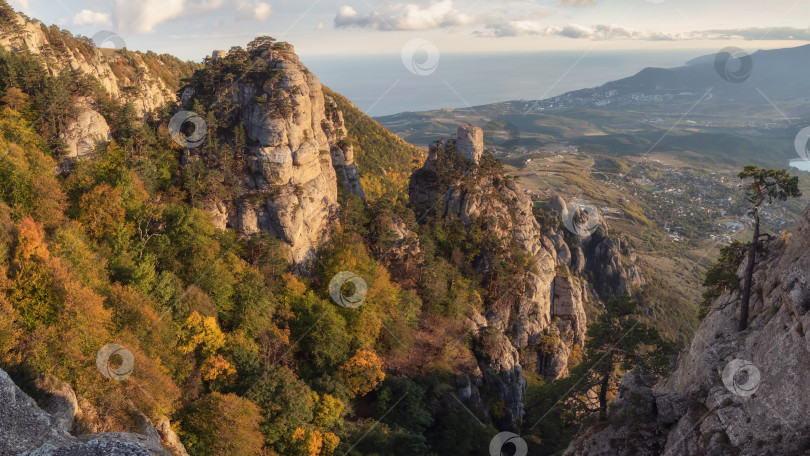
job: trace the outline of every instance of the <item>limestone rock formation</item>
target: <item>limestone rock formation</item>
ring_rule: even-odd
[[[257,56],[268,71],[254,77],[237,80],[216,103],[235,107],[235,115],[243,125],[248,141],[243,152],[247,164],[230,198],[208,200],[204,203],[220,228],[230,227],[249,235],[262,230],[282,240],[289,248],[289,258],[294,264],[304,267],[312,261],[318,248],[329,238],[328,228],[338,209],[338,177],[348,192],[363,196],[352,148],[347,140],[343,117],[333,100],[324,98],[321,83],[300,61],[289,43],[279,43]],[[209,95],[197,93],[190,88],[184,91],[182,99],[187,108],[199,97]],[[187,162],[201,159],[198,151],[192,149],[187,156]]]
[[[567,375],[567,360],[573,345],[583,343],[586,325],[583,303],[590,298],[587,288],[578,277],[559,277],[556,267],[557,255],[554,243],[541,234],[541,228],[532,212],[532,203],[515,181],[501,172],[486,168],[493,159],[484,156],[483,136],[477,127],[463,126],[458,129],[457,139],[432,143],[424,166],[412,175],[409,188],[410,201],[420,219],[426,214],[457,221],[469,229],[475,222],[501,243],[501,252],[515,248],[534,259],[536,267],[528,272],[495,303],[490,303],[487,312],[478,318],[474,328],[485,355],[479,359],[485,387],[499,395],[509,410],[512,427],[516,427],[523,415],[522,402],[525,380],[522,375],[524,364],[551,379]],[[492,260],[487,253],[473,262],[477,271],[484,275]],[[546,347],[548,339],[554,341],[553,347]],[[525,354],[518,356],[518,348]]]
[[[594,279],[592,283],[597,293],[604,299],[614,296],[630,294],[646,285],[646,281],[637,265],[633,263],[635,254],[625,239],[608,236],[607,224],[603,221],[602,226],[598,229],[588,238],[581,240],[581,245],[586,259],[584,268],[589,271]]]
[[[353,194],[365,199],[365,195],[360,180],[359,169],[354,160],[354,152],[353,147],[346,138],[346,129],[343,114],[339,109],[335,100],[330,97],[325,97],[326,117],[323,122],[323,128],[330,145],[330,152],[337,176],[342,182],[346,192]]]
[[[17,27],[0,28],[0,45],[13,52],[26,50],[43,57],[43,61],[51,75],[57,75],[65,71],[81,72],[97,79],[105,90],[113,97],[133,104],[136,113],[142,117],[154,112],[168,102],[175,101],[174,89],[164,80],[150,69],[140,54],[128,53],[124,56],[109,50],[102,50],[92,46],[85,46],[81,49],[72,48],[48,33],[47,28],[43,23],[16,14]],[[114,71],[114,67],[124,67],[124,61],[133,67],[133,72]]]
[[[484,150],[483,137],[483,132],[481,128],[467,124],[469,125],[459,127],[457,133],[456,146],[457,150],[461,155],[477,164],[478,164]]]
[[[0,455],[54,456],[111,455],[141,456],[168,455],[162,446],[155,430],[151,426],[145,427],[143,434],[121,433],[106,433],[75,437],[68,433],[62,420],[45,412],[28,396],[16,386],[6,372],[0,369]]]
[[[93,151],[98,141],[111,141],[111,131],[104,117],[97,111],[92,106],[88,100],[83,99],[76,103],[79,112],[78,116],[69,123],[59,136],[67,145],[68,153],[68,157],[75,158],[82,158]]]
[[[759,258],[754,278],[749,326],[745,331],[737,332],[739,291],[728,291],[717,299],[686,350],[682,353],[674,371],[654,388],[627,376],[611,416],[624,414],[632,417],[601,429],[589,429],[568,448],[566,455],[680,455],[703,454],[730,455],[801,455],[810,452],[810,374],[810,362],[810,208],[808,206],[793,236],[772,243],[769,252]],[[637,413],[627,415],[629,403]]]

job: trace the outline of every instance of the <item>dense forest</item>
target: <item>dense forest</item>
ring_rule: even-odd
[[[484,328],[479,339],[470,335],[468,319],[487,310],[537,265],[509,239],[496,238],[483,219],[468,223],[439,216],[439,210],[415,211],[405,191],[412,172],[422,164],[422,153],[382,128],[340,95],[324,88],[346,117],[348,139],[355,148],[367,199],[343,193],[329,239],[305,272],[288,262],[284,244],[264,231],[249,236],[215,227],[200,198],[232,192],[245,142],[243,125],[216,101],[217,87],[232,82],[239,71],[275,71],[250,65],[264,45],[256,41],[247,50],[231,49],[229,60],[190,66],[164,56],[143,54],[178,92],[190,87],[217,109],[194,106],[207,121],[213,137],[202,149],[216,158],[217,166],[183,167],[183,149],[171,138],[167,125],[177,106],[168,105],[152,117],[138,118],[131,105],[108,95],[95,79],[71,70],[50,77],[40,55],[0,49],[0,366],[30,395],[38,398],[44,379],[55,378],[73,387],[84,411],[73,429],[79,433],[135,429],[139,414],[155,421],[168,416],[190,455],[485,455],[506,413],[503,397],[486,393],[481,408],[469,407],[457,398],[459,373],[479,370],[477,360],[494,357],[495,327]],[[675,348],[650,325],[635,300],[626,296],[606,301],[588,332],[588,342],[568,358],[569,377],[552,381],[527,369],[524,437],[532,451],[550,454],[563,448],[582,425],[604,417],[623,373],[635,368],[663,375]],[[59,133],[75,114],[75,101],[90,97],[110,125],[112,140],[99,142],[92,154],[80,160],[68,160]],[[480,178],[514,186],[499,161],[486,151],[474,173],[451,147],[438,157],[443,172],[429,176],[444,193],[456,181],[463,190],[477,193]],[[127,348],[136,367],[119,382],[99,374],[96,355],[111,342]],[[363,278],[363,301],[357,306],[337,305],[330,282],[344,270]],[[539,225],[563,230],[560,217],[538,212]],[[49,29],[79,51],[88,40]],[[537,344],[553,351],[556,334],[547,332]],[[2,3],[0,17],[9,28],[8,6]],[[573,274],[563,265],[556,273],[564,278]],[[113,371],[127,360],[113,356]],[[339,291],[343,297],[358,293],[357,289]],[[284,51],[283,44],[268,42],[273,49]],[[475,267],[486,262],[486,275]]]

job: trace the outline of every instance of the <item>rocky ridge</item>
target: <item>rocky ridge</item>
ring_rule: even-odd
[[[13,19],[18,26],[8,26],[0,28],[0,46],[16,53],[26,51],[42,56],[44,64],[51,75],[55,76],[65,71],[81,72],[97,79],[111,96],[124,102],[132,102],[137,113],[143,117],[155,111],[168,102],[175,101],[176,97],[173,89],[168,82],[155,75],[146,64],[142,55],[138,53],[128,53],[124,55],[110,49],[100,49],[88,43],[78,48],[73,48],[54,34],[42,23],[17,14]],[[119,70],[125,65],[133,65],[134,75],[129,75]]]
[[[298,59],[292,46],[286,43],[277,43],[257,57],[268,69],[256,80],[245,78],[236,82],[214,108],[225,103],[235,106],[236,116],[243,126],[248,140],[245,150],[246,166],[233,196],[228,198],[209,198],[205,203],[220,228],[230,227],[247,234],[265,231],[283,241],[289,248],[291,261],[300,266],[312,261],[317,250],[329,237],[328,228],[338,210],[338,177],[347,193],[364,196],[352,147],[347,140],[343,116],[333,100],[324,96],[320,82]],[[186,88],[181,98],[184,108],[191,108],[199,97],[193,88]],[[198,151],[190,150],[186,161],[201,159]]]
[[[420,219],[428,214],[448,220],[456,220],[469,229],[474,224],[482,224],[482,229],[502,242],[501,251],[509,250],[513,239],[519,251],[533,259],[534,267],[496,302],[491,303],[484,314],[474,315],[471,322],[475,336],[486,352],[478,361],[483,381],[463,381],[463,385],[480,384],[503,399],[508,410],[508,417],[500,424],[516,428],[523,415],[522,401],[526,386],[523,369],[530,368],[550,379],[567,375],[567,360],[574,346],[584,344],[586,321],[583,303],[591,298],[587,285],[579,278],[557,272],[557,252],[549,239],[541,234],[541,227],[533,215],[531,202],[517,184],[500,173],[486,172],[482,129],[471,125],[458,128],[457,138],[432,142],[425,165],[411,176],[409,191],[411,203]],[[491,252],[485,252],[475,260],[475,269],[485,276],[492,261]],[[446,174],[453,169],[460,178],[446,183]]]
[[[29,19],[21,14],[9,12],[10,17],[5,17],[0,27],[0,46],[14,53],[28,52],[41,57],[41,62],[52,77],[65,72],[82,73],[95,79],[111,97],[125,103],[130,103],[139,117],[150,116],[166,104],[176,100],[174,85],[156,73],[154,65],[166,73],[172,72],[159,58],[150,58],[151,68],[143,54],[123,50],[101,49],[85,38],[75,38],[65,35],[53,27],[49,28],[39,21]],[[111,129],[93,101],[85,98],[76,101],[77,114],[60,133],[60,137],[67,145],[67,156],[74,158],[80,158],[90,152],[97,141],[109,141]]]
[[[759,258],[754,278],[749,328],[737,333],[739,291],[728,291],[716,300],[688,348],[682,353],[674,371],[656,386],[655,379],[629,373],[624,377],[619,395],[610,410],[611,426],[587,429],[568,449],[565,455],[682,455],[701,454],[724,455],[810,455],[810,394],[805,386],[810,383],[810,260],[810,208],[808,206],[795,233],[772,243],[770,251]]]

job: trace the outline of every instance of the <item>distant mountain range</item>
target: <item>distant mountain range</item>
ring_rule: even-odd
[[[767,107],[769,111],[788,117],[807,115],[810,110],[810,81],[806,76],[810,71],[810,45],[792,48],[756,51],[750,55],[739,49],[725,49],[717,53],[699,57],[688,62],[684,66],[673,68],[645,68],[634,76],[610,82],[595,88],[579,90],[538,102],[532,109],[539,110],[555,106],[603,107],[623,109],[677,107],[684,103],[693,104],[701,100],[695,107],[695,112],[711,112],[733,106],[739,108]]]

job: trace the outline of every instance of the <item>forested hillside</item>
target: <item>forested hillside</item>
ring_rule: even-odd
[[[560,452],[583,425],[605,418],[625,372],[635,369],[665,375],[675,348],[654,326],[654,300],[630,242],[593,211],[555,196],[545,205],[534,205],[519,182],[485,146],[483,129],[463,124],[450,139],[437,137],[426,155],[380,126],[340,95],[324,87],[297,56],[292,45],[264,36],[194,65],[166,56],[97,49],[87,40],[19,16],[0,0],[0,110],[0,385],[9,377],[43,409],[17,401],[40,425],[21,430],[16,414],[0,414],[0,453],[69,451],[105,438],[144,454],[330,456],[491,455],[509,432],[534,455]],[[133,442],[150,439],[159,451]],[[55,397],[69,406],[54,407]]]

